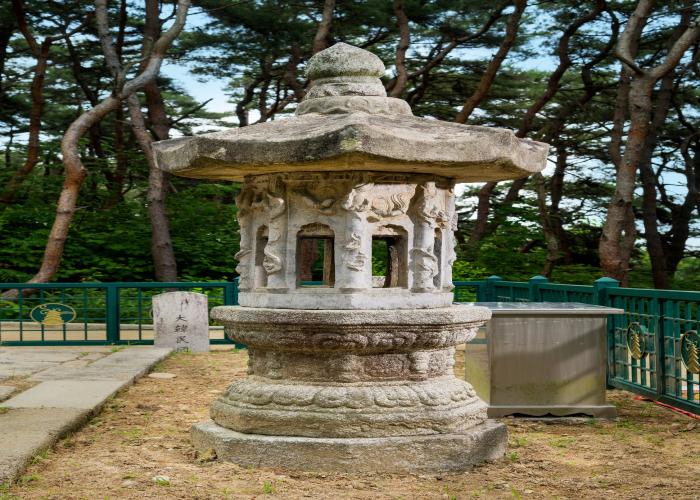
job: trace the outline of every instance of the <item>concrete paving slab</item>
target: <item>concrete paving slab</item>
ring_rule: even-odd
[[[14,386],[0,386],[0,401],[2,401],[8,398],[16,389]]]
[[[105,357],[94,362],[96,363],[117,362],[139,359],[153,359],[168,355],[173,350],[169,348],[159,348],[147,346],[130,346],[116,351]]]
[[[140,370],[129,369],[128,367],[118,367],[110,366],[94,367],[90,365],[83,368],[75,368],[59,365],[39,372],[32,375],[28,380],[33,381],[77,380],[92,380],[96,381],[103,380],[120,380],[126,383],[132,382],[140,376]]]
[[[18,362],[37,362],[35,361],[46,362],[61,363],[79,358],[81,354],[78,349],[70,350],[64,350],[48,349],[40,347],[33,350],[27,350],[27,348],[0,348],[0,363],[5,361]]]
[[[21,372],[32,377],[28,380],[41,382],[0,404],[0,427],[0,483],[17,478],[35,454],[50,446],[64,434],[80,425],[120,389],[131,384],[169,354],[171,350],[140,346],[127,348],[111,353],[105,347],[86,356],[83,348],[63,349],[57,352],[39,348],[33,353],[27,353],[26,348],[7,348],[2,350],[2,360],[5,364],[0,364],[0,375],[4,369],[12,376],[17,376]],[[54,361],[48,362],[42,357],[44,353]]]
[[[80,360],[94,361],[100,359],[104,357],[110,353],[97,352],[94,352],[81,356]]]
[[[56,441],[85,422],[90,414],[88,410],[50,408],[52,409],[13,409],[0,414],[0,427],[2,434],[2,446],[0,450],[0,484],[15,480],[24,470],[34,456],[53,445]]]
[[[19,363],[0,363],[0,379],[14,377],[24,377],[51,367],[57,366],[59,363],[49,363],[35,362],[31,363],[25,362]]]
[[[0,370],[16,372],[27,372],[31,373],[42,370],[46,368],[60,365],[62,363],[46,362],[36,361],[32,362],[22,361],[16,361],[12,362],[0,362]]]
[[[77,359],[76,360],[72,360],[61,364],[60,366],[64,367],[69,368],[79,369],[87,367],[90,363],[90,360]]]
[[[58,380],[54,381],[45,381],[0,404],[0,407],[13,408],[68,408],[92,410],[98,408],[108,399],[118,391],[122,386],[127,385],[121,380],[102,380],[98,381],[66,380]]]
[[[113,353],[113,354],[92,363],[89,367],[118,371],[136,371],[140,377],[155,364],[167,357],[172,350],[171,349],[151,348],[130,348]]]

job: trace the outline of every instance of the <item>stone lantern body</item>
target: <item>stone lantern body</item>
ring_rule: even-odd
[[[398,471],[457,470],[504,454],[506,443],[505,426],[486,419],[486,407],[469,384],[453,376],[455,346],[467,342],[490,317],[489,309],[473,306],[452,306],[452,265],[455,259],[455,182],[515,179],[543,169],[548,147],[544,144],[515,138],[510,131],[449,123],[414,117],[406,101],[387,97],[379,77],[385,73],[383,63],[372,53],[341,43],[312,56],[306,73],[313,83],[293,118],[206,135],[164,141],[154,145],[159,168],[178,175],[243,182],[237,201],[241,240],[238,254],[239,306],[216,307],[211,317],[224,324],[230,337],[249,346],[248,377],[235,381],[211,407],[212,420],[193,426],[192,439],[198,450],[214,449],[219,458],[245,465],[281,467],[289,469]],[[373,261],[386,271],[382,278],[372,277]]]

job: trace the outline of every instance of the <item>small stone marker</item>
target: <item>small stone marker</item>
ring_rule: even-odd
[[[148,375],[149,378],[160,379],[171,379],[176,377],[176,375],[171,373],[163,372],[153,372]]]
[[[209,352],[209,346],[208,303],[206,295],[193,292],[178,291],[160,294],[153,297],[154,346],[172,348],[178,351],[188,350],[194,352]]]

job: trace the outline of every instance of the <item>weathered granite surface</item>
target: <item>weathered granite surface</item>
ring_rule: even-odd
[[[445,122],[415,117],[405,101],[387,96],[378,77],[384,74],[384,65],[375,55],[340,42],[313,57],[309,62],[308,76],[313,80],[312,87],[298,107],[296,117],[227,130],[222,132],[162,141],[154,144],[154,151],[160,169],[186,177],[242,181],[245,176],[279,172],[352,171],[413,172],[438,175],[460,182],[503,180],[522,177],[543,170],[549,145],[517,137],[509,130]]]
[[[178,351],[185,350],[193,352],[208,352],[210,346],[208,312],[208,299],[205,294],[185,291],[176,291],[163,293],[153,296],[152,300],[153,308],[154,342],[155,347],[169,348]]]
[[[488,420],[476,428],[455,434],[374,438],[312,438],[288,436],[270,436],[240,433],[220,426],[211,421],[195,424],[191,430],[191,438],[195,448],[201,451],[214,450],[218,459],[233,462],[245,467],[267,467],[277,469],[350,473],[371,472],[406,473],[462,471],[485,461],[497,460],[505,454],[507,442],[506,426],[493,420]]]
[[[400,309],[446,307],[452,303],[452,264],[456,258],[454,232],[456,225],[453,183],[449,179],[417,174],[356,173],[335,173],[327,172],[261,175],[247,178],[237,200],[241,240],[238,254],[239,304],[248,307],[268,307],[288,309]],[[325,241],[324,286],[304,287],[301,245],[310,239]],[[372,277],[373,243],[379,239],[389,243],[387,272],[392,276],[376,289]]]
[[[212,318],[226,325],[228,336],[248,346],[249,356],[248,378],[234,382],[211,408],[211,416],[218,425],[244,433],[317,437],[371,437],[458,433],[483,423],[486,418],[486,407],[469,384],[454,377],[454,346],[473,339],[479,326],[490,317],[488,309],[477,307],[454,307],[430,310],[430,315],[421,310],[365,310],[361,311],[325,310],[312,311],[290,310],[280,315],[280,310],[242,307],[217,307],[212,312]]]
[[[453,376],[455,346],[470,340],[491,315],[486,308],[452,306],[452,269],[457,221],[454,190],[455,182],[512,179],[540,171],[545,166],[548,145],[516,138],[511,131],[462,125],[414,117],[406,101],[387,97],[379,77],[385,73],[381,60],[367,51],[341,43],[314,55],[307,64],[311,86],[293,118],[200,136],[160,142],[153,146],[160,169],[187,177],[244,181],[237,202],[241,237],[237,271],[240,277],[239,306],[216,307],[211,313],[231,338],[249,347],[248,377],[235,381],[211,407],[212,421],[193,426],[192,441],[198,450],[216,449],[217,457],[244,465],[279,467],[289,469],[377,471],[401,472],[458,470],[504,455],[507,440],[504,426],[486,419],[486,407],[469,384]],[[382,255],[387,273],[379,280],[372,276],[372,258]]]

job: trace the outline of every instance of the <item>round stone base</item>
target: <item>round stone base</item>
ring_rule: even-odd
[[[488,420],[462,433],[450,434],[372,438],[317,438],[245,434],[222,427],[211,421],[195,424],[191,429],[191,436],[194,447],[201,452],[214,450],[219,460],[233,462],[246,467],[265,467],[278,469],[329,472],[374,472],[399,473],[462,471],[482,462],[501,458],[505,453],[507,445],[507,435],[506,426],[493,420]]]

